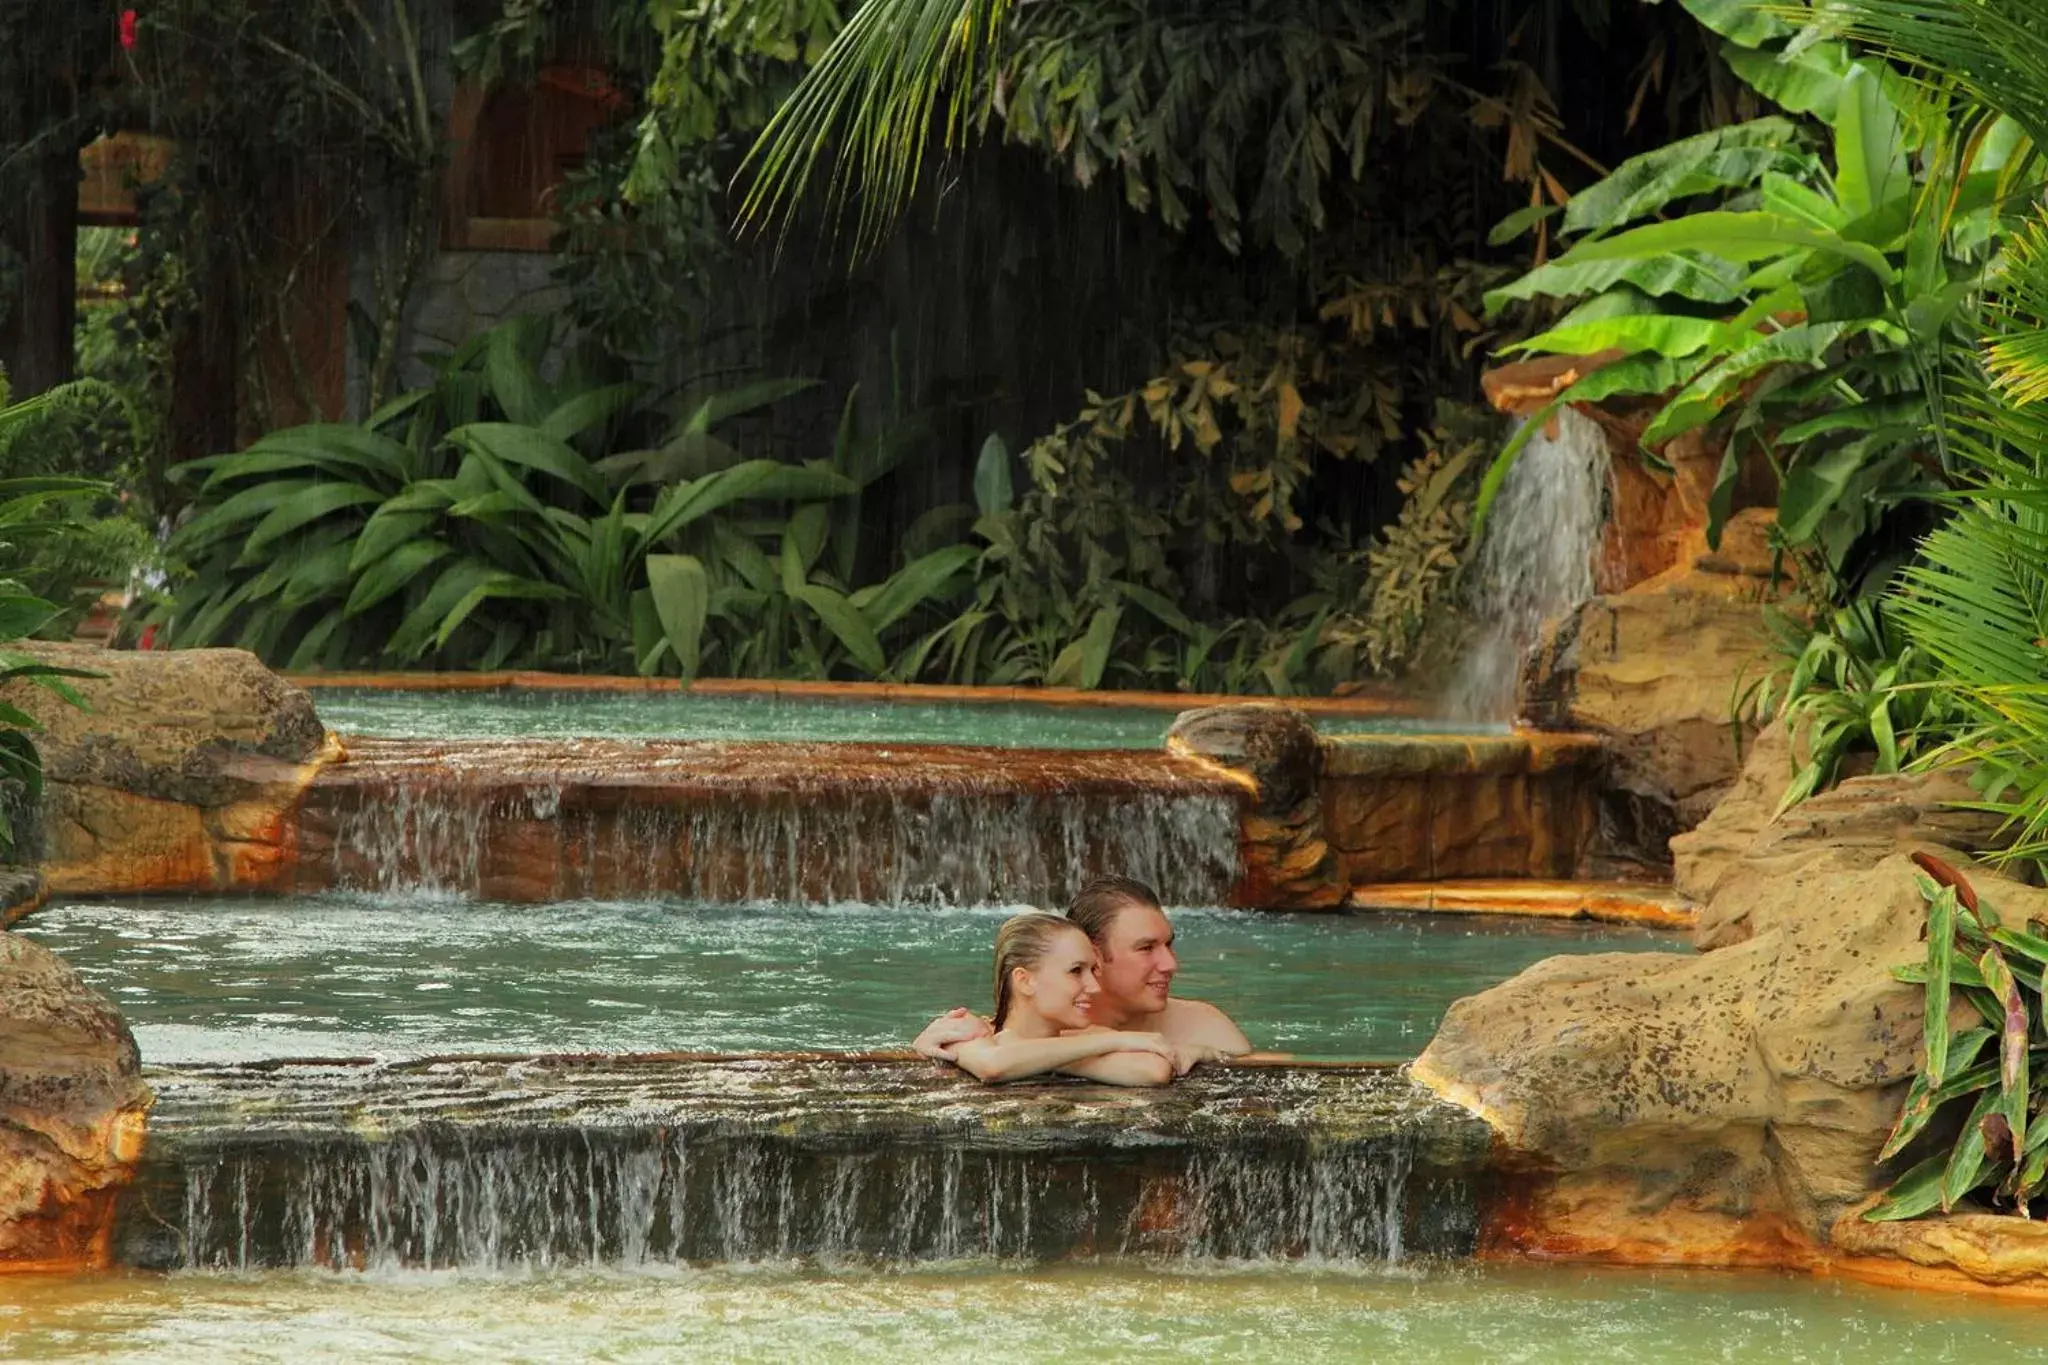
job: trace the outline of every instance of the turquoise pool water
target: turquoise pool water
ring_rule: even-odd
[[[205,1365],[276,1360],[606,1362],[914,1360],[924,1362],[1078,1361],[1497,1362],[1512,1365],[1712,1361],[1732,1365],[1982,1362],[2039,1358],[2039,1310],[1769,1275],[1460,1265],[1365,1271],[1243,1269],[1183,1270],[1081,1264],[1029,1270],[985,1265],[885,1273],[796,1272],[776,1266],[508,1276],[460,1272],[369,1275],[305,1272],[0,1278],[0,1336],[10,1360],[46,1362],[188,1362]]]
[[[932,910],[899,906],[715,906],[659,903],[473,904],[418,896],[57,903],[30,916],[18,929],[62,955],[122,1008],[149,1062],[218,1061],[281,1056],[423,1055],[467,1051],[796,1050],[899,1048],[936,1012],[957,1004],[987,1008],[990,948],[1006,909]],[[1175,991],[1229,1009],[1258,1046],[1314,1058],[1403,1061],[1420,1052],[1449,1004],[1557,953],[1685,949],[1680,935],[1564,922],[1389,914],[1342,916],[1191,910],[1175,913],[1182,969]]]
[[[1175,713],[1151,708],[976,703],[870,702],[765,696],[741,697],[679,693],[602,693],[526,690],[463,692],[394,691],[322,687],[312,691],[317,709],[327,727],[342,733],[418,738],[659,738],[789,742],[838,741],[953,744],[1014,748],[1156,748],[1161,744]],[[1427,732],[1445,730],[1447,722],[1401,717],[1323,717],[1317,724],[1327,733]],[[1487,729],[1462,722],[1448,728],[1468,733]]]

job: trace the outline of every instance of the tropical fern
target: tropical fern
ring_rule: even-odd
[[[827,199],[835,214],[851,199],[858,199],[857,246],[874,246],[908,204],[920,181],[935,125],[944,149],[956,148],[970,130],[977,71],[992,59],[1013,0],[866,0],[765,128],[742,170],[754,176],[741,208],[741,221],[757,227],[792,217],[822,158],[833,163]]]

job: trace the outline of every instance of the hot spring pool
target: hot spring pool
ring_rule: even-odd
[[[133,1027],[147,1062],[228,1061],[284,1056],[421,1055],[475,1051],[766,1051],[900,1048],[933,1013],[956,1004],[987,1007],[990,945],[1006,909],[935,911],[897,906],[751,906],[627,903],[514,906],[395,895],[52,904],[17,928],[61,955],[117,1003]],[[1675,933],[1565,922],[1385,914],[1347,916],[1192,910],[1175,913],[1183,969],[1175,991],[1228,1008],[1258,1046],[1318,1059],[1405,1061],[1420,1052],[1449,1004],[1557,953],[1685,949]]]
[[[295,1359],[374,1361],[837,1361],[889,1358],[929,1361],[1381,1361],[1582,1365],[1586,1362],[1969,1362],[2031,1358],[2040,1338],[2038,1309],[1878,1290],[1845,1283],[1754,1274],[1461,1265],[1351,1270],[1227,1268],[1184,1270],[1081,1264],[1032,1269],[972,1265],[891,1273],[796,1272],[777,1266],[506,1276],[463,1272],[179,1274],[0,1279],[0,1337],[13,1361],[188,1362],[204,1365]]]
[[[949,744],[1011,748],[1159,748],[1176,713],[1158,708],[849,700],[771,695],[743,696],[673,692],[616,693],[529,689],[445,692],[316,687],[312,697],[326,726],[341,733],[400,738],[558,738],[683,739],[774,742],[830,741]],[[1507,728],[1394,716],[1317,716],[1317,727],[1329,734],[1372,733],[1505,733]]]

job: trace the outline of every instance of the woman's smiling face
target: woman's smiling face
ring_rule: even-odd
[[[1023,991],[1039,1014],[1063,1030],[1091,1027],[1089,1008],[1099,992],[1096,951],[1087,936],[1077,928],[1058,935],[1036,965],[1028,971],[1028,984]]]

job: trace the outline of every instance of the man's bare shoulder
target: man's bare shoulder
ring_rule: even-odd
[[[1176,998],[1170,1000],[1158,1023],[1158,1031],[1172,1042],[1205,1044],[1227,1052],[1240,1053],[1249,1050],[1250,1044],[1233,1020],[1221,1009],[1206,1001]]]

